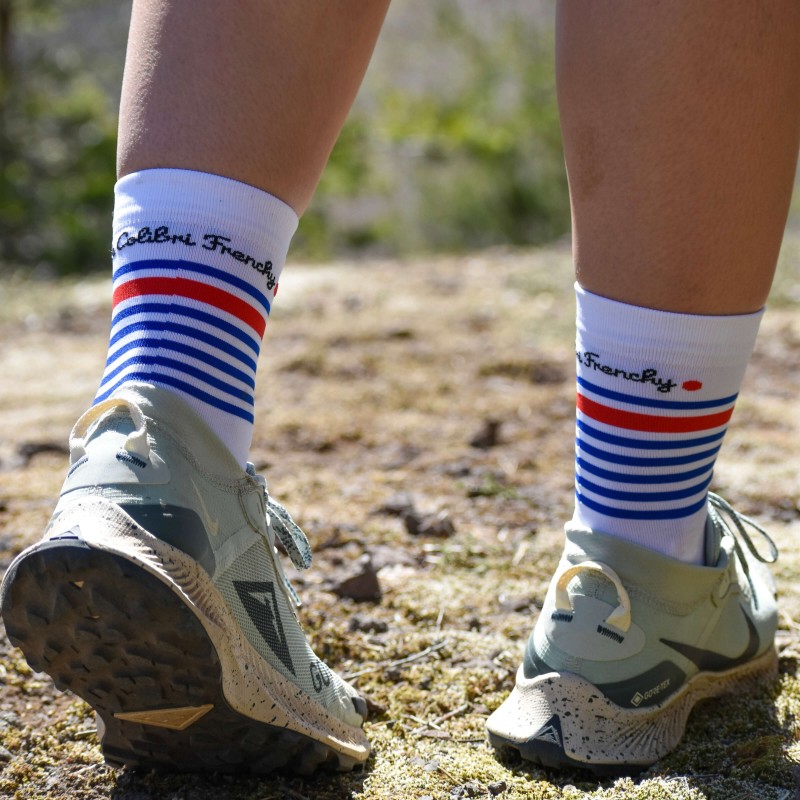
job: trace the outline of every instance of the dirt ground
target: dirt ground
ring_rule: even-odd
[[[47,676],[32,673],[4,636],[0,640],[0,797],[136,800],[214,800],[433,798],[554,798],[784,800],[800,796],[800,587],[800,481],[797,474],[800,449],[800,285],[797,243],[787,239],[784,269],[717,469],[714,488],[770,529],[783,554],[775,569],[782,597],[780,675],[754,692],[701,705],[692,716],[685,740],[675,752],[639,777],[597,782],[580,773],[554,774],[493,753],[485,743],[484,720],[506,697],[560,550],[561,526],[571,513],[574,403],[572,276],[566,247],[429,260],[288,267],[268,330],[260,368],[253,459],[269,480],[271,492],[292,511],[316,550],[314,567],[294,580],[305,602],[301,614],[316,651],[368,695],[373,710],[366,728],[375,750],[363,771],[310,778],[161,775],[106,768],[100,755],[93,716],[81,701],[55,691]],[[94,394],[106,348],[110,289],[106,280],[47,284],[1,279],[0,295],[0,570],[41,534],[64,476],[67,432]]]

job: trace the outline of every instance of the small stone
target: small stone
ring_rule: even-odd
[[[361,601],[376,602],[380,601],[382,594],[377,574],[369,554],[364,554],[358,558],[350,575],[331,586],[331,591],[340,597]]]
[[[423,518],[418,531],[419,535],[436,536],[434,537],[445,538],[452,536],[455,532],[455,526],[451,519],[446,511],[442,511],[434,515],[428,515]]]
[[[412,509],[410,509],[401,514],[406,530],[410,535],[415,536],[419,534],[423,521],[423,516],[418,512]]]
[[[370,719],[377,715],[383,715],[387,712],[387,708],[375,702],[368,696],[364,696],[365,702],[366,700],[367,709]]]
[[[407,532],[413,536],[431,536],[441,538],[446,538],[455,534],[455,526],[447,511],[442,510],[436,514],[421,514],[415,511],[404,514],[403,519]]]
[[[402,516],[409,512],[413,512],[415,503],[412,495],[408,493],[402,492],[393,495],[382,505],[375,512],[393,516]]]
[[[369,550],[376,572],[380,572],[381,569],[398,565],[414,567],[418,565],[417,560],[409,552],[407,547],[398,547],[386,544],[376,544],[370,546]]]
[[[473,447],[479,449],[489,449],[494,447],[499,444],[502,421],[488,417],[484,422],[480,430],[470,439],[469,444]]]
[[[520,612],[528,610],[535,605],[534,600],[528,596],[508,596],[501,594],[498,598],[499,605],[504,612]]]
[[[500,780],[502,781],[496,781],[488,784],[487,788],[491,796],[496,796],[506,791],[507,787],[507,782]]]
[[[442,467],[442,472],[451,477],[465,477],[471,474],[473,467],[467,460],[462,460],[448,464],[447,464]]]
[[[454,787],[451,791],[450,797],[455,799],[458,798],[470,798],[477,797],[482,793],[480,785],[473,781],[470,781],[460,786]]]
[[[378,620],[368,616],[359,614],[355,614],[350,619],[348,627],[351,632],[359,631],[373,633],[382,633],[388,631],[388,623],[382,620]]]
[[[13,758],[13,754],[4,746],[0,745],[0,763],[7,763]]]

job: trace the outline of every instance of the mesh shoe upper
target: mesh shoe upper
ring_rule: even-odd
[[[708,554],[714,566],[698,566],[681,562],[618,538],[567,524],[565,551],[549,589],[540,616],[527,645],[523,668],[525,679],[557,670],[576,673],[597,686],[611,700],[622,707],[637,708],[662,703],[698,671],[724,671],[756,658],[772,646],[777,622],[774,583],[744,534],[748,547],[746,554],[719,512],[723,508],[733,514],[734,527],[741,528],[741,517],[712,494],[706,533]]]
[[[366,706],[355,690],[318,659],[306,641],[295,611],[296,595],[284,576],[274,543],[278,537],[297,567],[310,566],[308,541],[283,508],[269,496],[264,480],[251,469],[244,472],[224,445],[181,399],[165,390],[142,383],[128,384],[110,400],[90,410],[76,425],[71,440],[71,466],[53,519],[81,498],[98,495],[117,504],[141,526],[154,535],[185,552],[201,564],[227,602],[247,640],[268,663],[346,724],[357,726],[362,724]]]

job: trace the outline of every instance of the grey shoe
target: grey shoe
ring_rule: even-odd
[[[21,648],[32,668],[50,673],[59,688],[72,690],[96,709],[104,753],[108,762],[183,770],[234,770],[261,773],[285,766],[304,773],[326,763],[345,770],[365,761],[371,749],[361,729],[367,703],[315,655],[305,640],[295,609],[297,597],[285,577],[274,545],[278,538],[296,566],[308,567],[311,557],[308,541],[284,509],[269,496],[264,480],[250,468],[245,473],[210,429],[173,393],[145,384],[132,384],[91,409],[77,422],[71,438],[71,467],[44,539],[18,555],[6,573],[0,592],[2,613],[11,642]]]
[[[515,748],[524,758],[546,766],[587,768],[598,774],[637,771],[657,761],[680,742],[691,708],[700,700],[734,690],[775,673],[777,660],[774,643],[777,615],[774,582],[744,529],[743,522],[759,526],[737,513],[722,499],[710,494],[706,534],[708,567],[686,564],[620,539],[567,525],[565,553],[553,579],[509,698],[492,714],[487,724],[491,744],[498,748]],[[773,562],[778,553],[768,536]],[[747,547],[743,550],[734,534],[734,528]]]

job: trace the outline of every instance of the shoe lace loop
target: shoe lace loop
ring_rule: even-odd
[[[759,561],[766,563],[773,563],[777,560],[779,552],[775,542],[763,528],[751,518],[738,512],[725,500],[716,494],[709,492],[708,496],[712,521],[718,526],[731,533],[738,558],[746,572],[749,572],[748,564],[739,542],[743,541],[751,554]],[[748,525],[761,534],[768,544],[769,555],[765,557],[757,549],[744,525]],[[733,524],[735,531],[730,526],[729,522]],[[737,538],[735,532],[739,534]]]
[[[308,569],[312,562],[312,551],[307,537],[291,516],[284,506],[272,498],[269,493],[266,480],[262,475],[257,475],[253,466],[248,463],[248,472],[253,475],[262,487],[265,501],[268,530],[278,539],[288,555],[295,568],[300,569]],[[301,601],[294,588],[285,573],[279,559],[275,560],[282,579],[292,599],[299,608]]]

